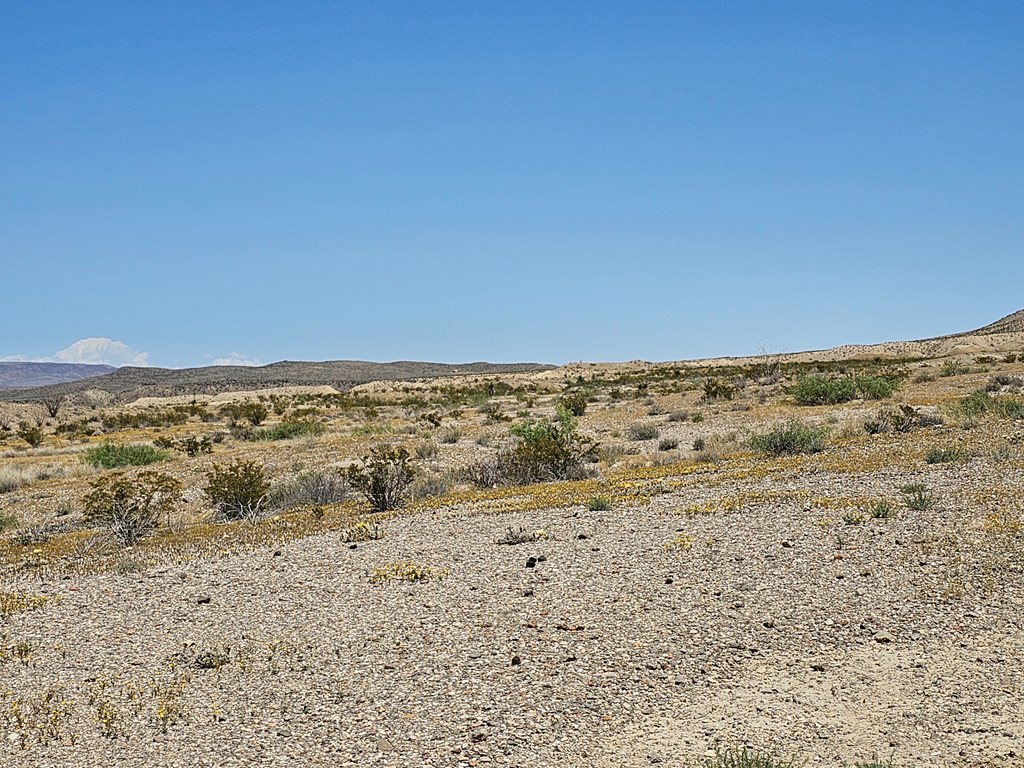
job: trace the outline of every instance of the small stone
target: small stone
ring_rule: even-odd
[[[781,544],[782,548],[792,548],[794,545],[792,541],[788,540],[783,540]]]
[[[278,557],[282,556],[282,550],[278,549],[273,552],[273,557]]]
[[[812,671],[821,672],[825,672],[825,664],[818,662],[810,664]]]
[[[529,557],[526,562],[525,568],[530,569],[535,568],[537,563],[537,558],[533,557]]]
[[[292,735],[290,730],[285,728],[281,728],[276,732],[279,737],[288,738]]]
[[[377,741],[377,750],[380,752],[391,752],[394,748],[391,742],[384,738],[382,738]]]
[[[534,596],[534,590],[530,588],[523,590],[523,597],[530,597]],[[529,567],[531,566],[526,566]]]
[[[511,666],[517,666],[521,665],[522,661],[522,659],[517,655],[512,657],[511,662]]]
[[[196,597],[196,604],[209,604],[211,601],[211,596],[207,594],[203,594]]]
[[[894,641],[894,637],[888,632],[883,630],[878,632],[874,634],[873,639],[877,642],[882,644],[886,644],[890,643]]]
[[[670,577],[665,579],[665,583],[666,585],[670,585],[674,583],[674,579]]]

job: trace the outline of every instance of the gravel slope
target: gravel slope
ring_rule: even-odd
[[[983,540],[969,500],[974,478],[999,477],[1019,489],[1022,467],[975,458],[968,465],[928,468],[927,481],[943,492],[936,508],[853,525],[822,521],[822,509],[768,493],[864,496],[892,493],[897,473],[792,475],[667,493],[642,506],[595,512],[580,508],[482,516],[467,508],[397,518],[387,524],[385,538],[351,547],[332,534],[187,565],[156,565],[144,572],[73,578],[42,584],[24,578],[7,586],[58,597],[38,610],[15,613],[0,631],[4,704],[0,764],[15,766],[478,766],[603,766],[682,765],[719,746],[746,743],[827,766],[893,753],[898,765],[1010,766],[1024,761],[1024,588],[1018,538]],[[374,567],[408,560],[449,572],[441,580],[370,584]],[[706,515],[681,515],[689,505],[722,499],[740,490],[769,499]],[[547,540],[513,546],[496,544],[509,526],[546,530]],[[691,547],[665,548],[683,534]],[[22,720],[16,723],[10,701],[17,701]]]

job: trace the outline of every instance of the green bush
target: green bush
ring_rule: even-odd
[[[99,522],[107,526],[121,544],[130,545],[158,526],[161,515],[169,515],[173,508],[181,485],[175,478],[150,470],[145,470],[132,477],[122,474],[104,476],[91,483],[92,490],[83,497],[84,518],[88,522]]]
[[[800,378],[787,390],[799,405],[826,405],[842,403],[852,400],[856,397],[856,384],[852,378],[830,379],[819,376],[805,376]]]
[[[254,521],[259,517],[268,499],[270,486],[263,468],[252,461],[236,460],[224,467],[216,465],[206,475],[207,483],[203,490],[221,518],[229,520],[240,519]]]
[[[786,423],[775,426],[767,432],[753,436],[749,442],[753,449],[765,454],[777,456],[819,452],[823,450],[825,437],[829,434],[827,427],[816,427],[808,425],[796,419],[792,419]]]
[[[270,413],[264,404],[257,401],[246,401],[241,403],[232,403],[224,406],[219,410],[220,415],[224,416],[233,424],[246,419],[253,426],[260,426]]]
[[[575,390],[562,396],[559,400],[556,407],[564,408],[568,413],[575,417],[580,417],[586,412],[588,401],[588,397],[586,392],[582,390]]]
[[[678,439],[665,437],[660,440],[658,446],[659,451],[670,451],[678,448],[679,443]]]
[[[38,426],[31,426],[23,422],[18,429],[17,436],[25,441],[31,448],[37,448],[41,443],[43,439],[43,430]]]
[[[349,466],[346,474],[349,484],[362,493],[375,511],[385,511],[400,508],[406,504],[406,492],[416,473],[414,468],[409,464],[410,456],[405,447],[391,448],[386,446],[373,448],[369,456],[364,457],[362,466]]]
[[[906,506],[911,510],[920,511],[926,510],[934,506],[935,500],[934,494],[928,487],[921,483],[915,483],[901,486],[900,491]]]
[[[165,460],[170,456],[167,452],[159,450],[153,446],[142,444],[115,444],[108,441],[87,450],[82,457],[82,461],[95,467],[107,469],[131,466],[142,466]]]
[[[516,484],[571,479],[580,475],[583,464],[596,458],[597,445],[577,432],[575,422],[567,413],[563,413],[557,423],[530,421],[513,426],[510,431],[521,440],[512,448],[499,454],[497,461],[498,473],[501,481]]]
[[[900,379],[896,376],[872,376],[865,375],[854,377],[828,378],[821,376],[802,376],[787,390],[799,405],[830,405],[843,403],[859,398],[867,400],[875,400],[887,398],[899,389]]]
[[[925,461],[929,464],[950,463],[960,461],[966,458],[965,452],[960,447],[947,447],[943,448],[935,447],[928,450],[925,456]]]
[[[587,510],[594,511],[606,511],[611,509],[612,505],[611,501],[605,497],[594,497],[587,501]]]
[[[271,427],[251,431],[246,435],[246,439],[252,441],[273,441],[291,439],[304,436],[317,436],[324,433],[326,429],[325,425],[319,422],[299,421],[286,421]]]
[[[732,400],[737,388],[717,378],[707,378],[703,385],[703,400],[709,402],[720,399],[727,400]]]
[[[899,389],[901,383],[898,377],[890,376],[857,376],[854,380],[860,397],[865,400],[878,400],[888,398]]]

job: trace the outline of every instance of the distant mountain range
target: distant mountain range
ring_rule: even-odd
[[[112,373],[117,369],[108,365],[101,365],[37,362],[0,362],[0,389],[12,388],[39,387],[79,381]]]
[[[103,366],[79,366],[106,369],[91,378],[65,379],[63,383],[44,386],[28,384],[19,389],[0,389],[0,401],[30,402],[56,395],[70,396],[88,390],[103,390],[119,401],[129,401],[141,397],[163,397],[179,395],[213,395],[226,392],[255,390],[293,386],[332,386],[341,392],[361,383],[383,380],[403,380],[452,376],[462,374],[498,374],[547,370],[554,366],[532,363],[493,364],[484,362],[449,364],[404,361],[385,363],[357,361],[298,362],[285,361],[259,367],[237,366],[214,366],[180,369],[168,369],[152,367],[125,367],[114,369]]]

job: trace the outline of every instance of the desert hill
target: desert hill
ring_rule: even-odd
[[[481,362],[461,364],[448,364],[401,361],[385,363],[354,361],[300,362],[283,361],[259,367],[233,366],[214,366],[180,369],[126,367],[117,369],[107,375],[83,381],[0,392],[0,400],[29,403],[45,396],[60,395],[69,396],[89,390],[99,390],[110,394],[118,401],[124,402],[143,397],[166,397],[180,395],[212,395],[228,392],[286,387],[329,386],[344,391],[357,384],[372,381],[443,377],[462,374],[502,374],[545,370],[552,367],[534,363],[496,364]]]
[[[108,365],[37,362],[0,362],[0,389],[13,388],[42,387],[77,381],[109,374],[117,369]]]

